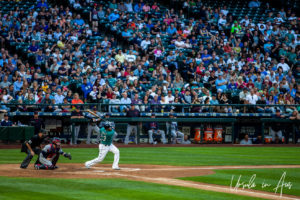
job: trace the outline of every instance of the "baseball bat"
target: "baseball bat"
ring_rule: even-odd
[[[88,112],[91,114],[96,117],[101,118],[101,117],[94,112],[93,112],[90,110],[85,111]]]

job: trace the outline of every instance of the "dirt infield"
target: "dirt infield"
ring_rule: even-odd
[[[187,145],[179,144],[155,144],[157,145],[149,144],[132,144],[126,145],[122,143],[115,143],[114,145],[119,148],[129,148],[150,147],[154,147],[152,148],[159,147],[300,147],[300,144],[256,144],[250,145],[230,144],[191,144]],[[98,144],[81,144],[75,145],[63,144],[63,148],[98,148]],[[18,143],[6,144],[0,143],[0,149],[20,149],[22,144]]]
[[[61,164],[58,170],[34,170],[32,164],[26,169],[20,169],[18,164],[4,164],[0,166],[0,176],[19,177],[53,178],[123,178],[131,180],[179,186],[187,187],[212,191],[243,195],[247,196],[264,198],[267,199],[300,199],[300,197],[297,197],[289,195],[282,195],[282,197],[273,193],[264,192],[255,190],[234,190],[228,186],[224,186],[202,183],[182,180],[174,179],[180,177],[201,176],[215,173],[213,169],[248,169],[271,168],[300,168],[300,165],[278,165],[246,166],[200,166],[202,167],[195,166],[185,167],[179,166],[145,165],[135,165],[129,164],[121,165],[121,170],[112,170],[111,165],[105,164],[97,165],[89,169],[86,169],[83,164]]]

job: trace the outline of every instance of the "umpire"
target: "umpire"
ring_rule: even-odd
[[[33,136],[29,141],[25,141],[22,145],[22,149],[21,152],[24,152],[28,154],[21,164],[20,168],[26,169],[28,166],[30,162],[35,154],[39,155],[41,151],[41,145],[43,142],[45,138],[45,132],[44,130],[40,130],[38,134]]]

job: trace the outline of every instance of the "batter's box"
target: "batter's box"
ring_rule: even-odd
[[[92,170],[90,171],[80,171],[64,172],[53,172],[56,173],[71,174],[76,175],[74,174],[79,175],[98,175],[96,174],[101,175],[107,176],[111,175],[115,175],[115,173],[107,173],[106,171],[100,170],[96,170],[92,171]]]
[[[118,172],[122,172],[122,171],[126,172],[139,171],[142,169],[138,168],[121,168],[121,170],[118,170]],[[97,169],[104,170],[113,171],[117,171],[115,170],[114,170],[110,168],[96,167],[91,167],[91,169]]]

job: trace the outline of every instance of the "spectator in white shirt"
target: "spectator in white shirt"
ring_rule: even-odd
[[[89,93],[90,99],[91,97],[92,102],[96,103],[97,101],[97,97],[98,93],[97,86],[93,86],[93,90]]]
[[[149,44],[151,43],[149,37],[145,37],[147,38],[141,42],[141,46],[143,50],[146,50],[147,49]]]
[[[129,98],[128,97],[126,92],[125,92],[122,94],[123,98],[121,98],[120,104],[126,104],[130,105],[131,103],[131,99]],[[121,105],[120,109],[121,107],[121,113],[124,109],[126,112],[128,111],[130,106],[122,105]]]
[[[255,105],[258,100],[258,96],[255,94],[253,89],[251,89],[250,94],[249,93],[246,97],[246,102],[247,100],[249,104]]]
[[[165,101],[171,104],[173,103],[175,98],[174,97],[172,94],[172,91],[170,90],[169,89],[168,94],[165,98]]]
[[[131,49],[128,54],[125,55],[125,60],[129,62],[135,62],[136,58],[136,55],[134,55]]]
[[[277,15],[278,16],[273,19],[278,21],[278,23],[280,23],[280,24],[284,22],[283,18],[281,16],[279,12]]]
[[[227,60],[227,64],[231,64],[229,63],[233,64],[237,61],[236,60],[233,54],[232,54],[230,58]]]
[[[218,25],[221,26],[225,26],[227,22],[225,14],[224,16],[223,14],[222,19],[221,17],[218,21]]]
[[[249,93],[248,94],[248,90],[245,86],[243,89],[244,90],[239,93],[239,98],[242,104],[243,102],[245,104],[246,99]]]
[[[248,17],[246,14],[245,18],[240,21],[241,24],[245,22],[245,26],[248,26],[250,22]]]
[[[114,93],[112,96],[112,98],[109,102],[109,104],[120,104],[121,102],[120,100],[116,98],[116,94]],[[121,106],[117,105],[114,105],[116,106],[109,106],[109,111],[111,112],[116,112],[114,113],[119,112],[120,112],[119,107]]]
[[[174,43],[177,49],[181,49],[185,48],[185,44],[184,41],[181,40],[181,37],[177,37],[179,38],[174,42],[176,43]]]
[[[290,69],[289,65],[286,63],[285,64],[285,59],[282,57],[279,64],[278,63],[277,68],[281,67],[284,73],[289,71]]]
[[[61,90],[62,89],[57,89],[57,92],[54,97],[56,104],[62,104],[65,97],[62,93]]]

